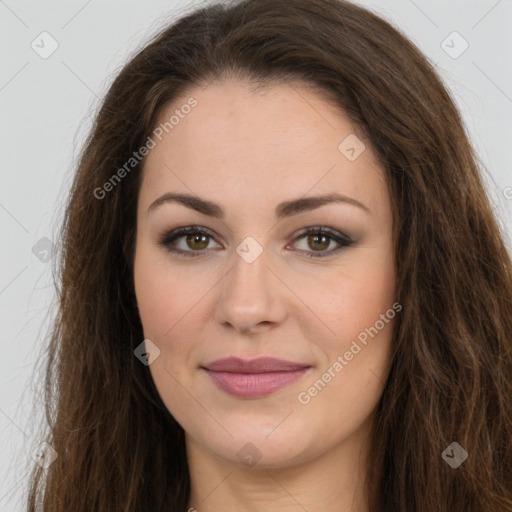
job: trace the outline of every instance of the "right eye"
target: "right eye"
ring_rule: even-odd
[[[159,243],[167,248],[168,251],[179,256],[188,257],[195,257],[204,255],[204,250],[208,248],[209,240],[214,238],[208,229],[200,226],[190,226],[165,233],[161,238]],[[175,242],[182,238],[184,239],[185,248],[174,248]]]

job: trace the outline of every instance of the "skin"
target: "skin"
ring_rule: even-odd
[[[245,82],[234,79],[191,89],[161,112],[163,122],[192,96],[199,103],[147,155],[138,204],[134,280],[144,335],[159,347],[160,355],[148,366],[164,404],[184,429],[191,480],[190,507],[199,511],[368,511],[362,488],[372,415],[383,389],[390,364],[393,319],[389,321],[338,373],[306,405],[298,400],[351,346],[361,332],[375,324],[395,303],[395,273],[392,242],[392,213],[384,174],[368,144],[356,161],[350,161],[337,147],[349,135],[358,133],[344,113],[303,85],[281,84],[253,93]],[[262,398],[237,398],[218,389],[200,365],[229,355],[249,359],[268,355],[313,366],[295,383]],[[277,221],[274,210],[280,202],[333,193],[342,194],[365,204],[370,211],[345,203],[333,203]],[[148,211],[150,204],[166,192],[184,192],[218,203],[225,211],[225,219],[210,217],[172,201]],[[159,244],[160,237],[173,229],[197,225],[210,229],[213,237],[198,241],[184,236],[172,243],[175,248],[203,253],[198,257],[178,257]],[[340,246],[331,238],[309,241],[298,232],[309,227],[328,226],[350,237],[354,243],[325,258],[309,258],[307,254],[328,253]],[[250,265],[235,250],[248,235],[254,238],[263,250]],[[260,459],[252,466],[241,461],[237,455],[251,441]]]

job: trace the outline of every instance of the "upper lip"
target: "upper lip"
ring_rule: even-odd
[[[271,357],[262,357],[251,360],[246,360],[234,357],[230,357],[212,361],[202,367],[212,371],[219,371],[233,373],[266,373],[282,371],[294,371],[310,367],[312,365],[299,363]]]

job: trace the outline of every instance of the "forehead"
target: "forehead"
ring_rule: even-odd
[[[231,197],[251,197],[255,205],[275,196],[276,203],[288,197],[304,196],[309,191],[321,193],[338,192],[348,195],[369,197],[373,202],[383,199],[383,174],[369,146],[352,122],[336,105],[321,98],[315,91],[297,84],[277,84],[254,92],[246,82],[232,80],[224,83],[211,83],[205,87],[190,89],[163,109],[158,120],[158,126],[166,128],[162,131],[161,140],[155,139],[156,145],[146,157],[141,197],[142,204],[169,190],[179,190],[224,202],[229,201]],[[347,144],[354,146],[358,153],[365,147],[356,159],[346,157]]]

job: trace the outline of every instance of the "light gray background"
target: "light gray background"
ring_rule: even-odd
[[[0,0],[0,42],[2,61],[0,72],[0,104],[1,112],[0,139],[0,222],[3,248],[0,252],[0,306],[3,354],[0,360],[0,511],[22,511],[22,497],[26,487],[27,468],[34,463],[30,455],[40,442],[36,434],[42,421],[39,381],[33,379],[44,363],[43,341],[55,304],[50,262],[44,262],[44,253],[33,254],[32,249],[41,238],[54,239],[60,224],[63,203],[73,174],[73,167],[99,101],[124,62],[156,31],[196,2],[152,0],[143,2],[86,0],[33,2],[21,0]],[[359,0],[360,4],[380,13],[407,34],[437,66],[464,117],[469,134],[486,168],[486,183],[496,211],[510,241],[512,237],[512,169],[508,152],[511,141],[512,91],[512,0],[389,0],[385,1]],[[30,46],[43,31],[48,31],[60,46],[49,58],[43,60]],[[455,30],[469,43],[469,48],[454,60],[440,45]],[[462,49],[462,42],[451,36],[444,44],[452,47],[452,53]]]

